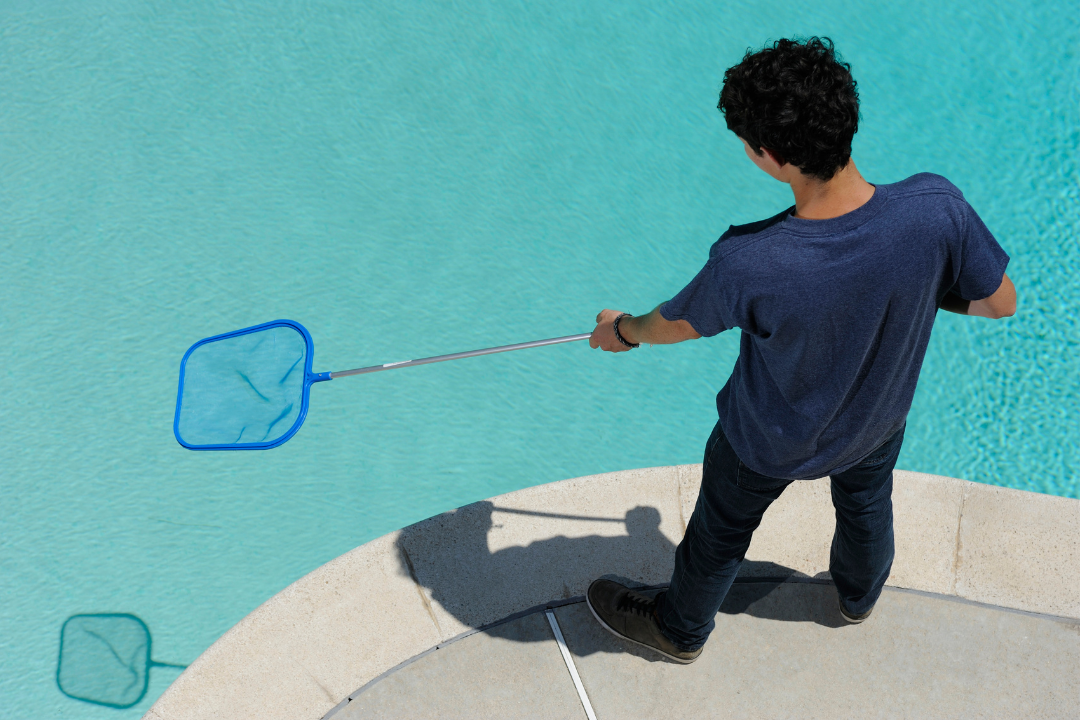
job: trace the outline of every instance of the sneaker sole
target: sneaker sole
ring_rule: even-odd
[[[853,617],[847,614],[840,603],[838,598],[838,608],[842,617],[850,624],[859,624],[869,618],[873,610],[873,608],[861,617]]]
[[[592,615],[602,627],[615,636],[623,640],[640,646],[656,652],[673,661],[682,664],[691,664],[698,658],[688,659],[684,659],[670,654],[654,646],[646,644],[628,637],[611,628],[600,616],[595,610],[591,604],[591,600],[586,593],[586,603]]]

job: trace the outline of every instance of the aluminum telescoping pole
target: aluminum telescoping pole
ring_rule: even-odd
[[[581,334],[515,344],[477,350],[449,354],[414,360],[403,361],[330,373],[330,379],[342,377],[376,372],[407,367],[478,356],[557,344],[582,340],[591,337],[591,333]]]

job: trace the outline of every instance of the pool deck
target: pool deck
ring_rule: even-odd
[[[644,587],[659,587],[669,579],[673,552],[695,501],[701,466],[678,466],[613,473],[538,486],[451,511],[375,540],[324,565],[269,600],[218,640],[160,697],[146,719],[234,718],[521,717],[812,717],[1075,717],[1080,701],[1080,501],[897,470],[894,493],[897,555],[890,581],[870,620],[856,626],[841,620],[827,569],[833,519],[827,479],[793,484],[767,512],[702,657],[690,666],[679,665],[611,636],[594,621],[580,597],[593,578],[606,576]]]

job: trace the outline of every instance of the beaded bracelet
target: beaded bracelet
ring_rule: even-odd
[[[622,313],[614,320],[613,327],[616,338],[625,346],[631,349],[639,347],[641,343],[631,343],[624,339],[620,333],[618,327],[620,320],[624,317],[633,317],[630,313]]]

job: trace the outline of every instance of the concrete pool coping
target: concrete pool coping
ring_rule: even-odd
[[[222,636],[180,675],[144,716],[152,720],[255,717],[317,720],[331,713],[372,680],[427,651],[513,616],[581,597],[590,581],[604,575],[647,586],[663,585],[670,577],[673,549],[682,536],[696,498],[700,464],[614,472],[536,486],[447,512],[369,542],[316,569],[267,601]],[[897,555],[888,585],[1060,618],[1080,619],[1080,501],[906,471],[896,471],[893,496]],[[748,552],[740,578],[826,580],[833,519],[828,479],[794,483],[768,511]]]

